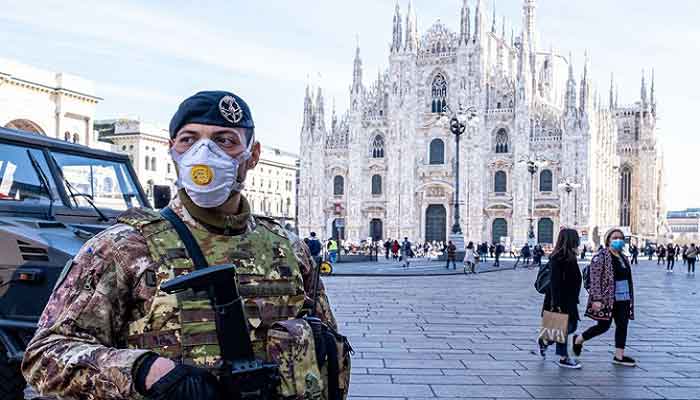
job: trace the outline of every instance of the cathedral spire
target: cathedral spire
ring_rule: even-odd
[[[609,92],[609,108],[612,110],[614,107],[614,73],[611,73],[610,85]]]
[[[332,101],[332,105],[331,124],[331,132],[335,134],[337,127],[337,123],[336,106],[335,97],[333,97]]]
[[[401,49],[403,35],[402,37],[402,23],[401,19],[400,8],[398,0],[397,0],[395,8],[395,14],[393,20],[393,31],[391,52],[399,52]]]
[[[405,50],[408,52],[412,52],[417,50],[417,33],[416,20],[415,13],[412,6],[412,2],[413,1],[409,0],[408,9],[406,19],[406,27]]]
[[[648,104],[647,101],[647,91],[645,79],[645,75],[644,70],[642,70],[641,85],[641,96],[640,96],[643,109],[644,108],[646,108]]]
[[[524,28],[523,29],[523,42],[528,44],[528,52],[534,52],[536,49],[536,35],[535,31],[536,27],[536,17],[535,19],[536,1],[534,0],[524,0],[523,5]]]
[[[572,56],[570,52],[569,59],[569,74],[567,82],[566,95],[565,103],[566,113],[570,116],[575,115],[576,111],[576,84],[574,76],[573,63]]]
[[[315,126],[319,128],[320,130],[325,131],[325,120],[324,105],[324,101],[321,88],[319,84],[317,94],[315,108]]]
[[[302,127],[302,131],[305,132],[312,130],[313,124],[312,120],[313,118],[312,99],[311,97],[309,83],[307,82],[305,90],[304,107],[303,122]]]
[[[491,30],[494,35],[496,32],[496,0],[493,0],[493,11],[492,24],[492,28]]]
[[[505,14],[502,18],[502,28],[501,37],[504,42],[506,41],[506,19]]]
[[[460,34],[459,45],[467,45],[470,35],[470,12],[468,4],[468,0],[463,0],[463,3],[461,11],[460,30]]]
[[[475,16],[474,19],[475,19],[474,26],[475,24],[474,31],[474,41],[475,43],[479,41],[481,37],[482,29],[482,23],[483,17],[481,5],[481,0],[476,0]]]
[[[354,62],[353,76],[353,80],[352,91],[355,92],[359,92],[359,90],[362,85],[362,61],[360,57],[360,53],[359,40],[357,40],[357,44]]]
[[[587,51],[584,56],[584,66],[583,73],[580,85],[580,100],[579,105],[582,112],[585,112],[589,104],[590,96],[590,83],[588,79],[588,56]]]
[[[651,91],[650,95],[651,111],[654,116],[656,116],[656,106],[655,85],[655,80],[654,69],[652,69],[651,82]]]

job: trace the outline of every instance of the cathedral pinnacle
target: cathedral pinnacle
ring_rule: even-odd
[[[641,97],[640,95],[642,105],[645,109],[648,105],[647,100],[647,91],[645,79],[645,74],[643,69],[642,68],[641,87]]]
[[[492,27],[492,33],[496,34],[496,0],[493,0],[493,8]]]
[[[412,6],[412,2],[413,1],[409,0],[406,21],[405,51],[410,52],[417,50],[417,25],[415,13]]]
[[[460,34],[459,45],[467,45],[470,35],[470,12],[467,0],[463,0],[462,11],[461,9],[460,30]]]
[[[474,41],[475,43],[480,39],[482,28],[482,20],[483,18],[481,4],[481,0],[476,0],[475,16],[475,20],[474,25],[475,23],[474,32]]]
[[[567,82],[565,105],[567,115],[572,116],[576,115],[576,84],[574,76],[573,63],[573,59],[571,53],[569,55],[569,76]]]
[[[656,116],[656,106],[655,85],[655,80],[654,69],[652,69],[651,82],[651,91],[650,95],[651,109],[653,115]]]
[[[352,91],[354,92],[358,91],[362,84],[362,61],[360,57],[359,39],[358,38],[354,62],[353,76],[353,80]]]
[[[614,102],[614,73],[611,73],[610,85],[609,92],[609,109],[613,109],[615,105]]]
[[[401,19],[400,8],[398,0],[397,0],[395,9],[395,13],[393,21],[393,32],[391,52],[399,52],[401,49],[401,44],[403,36],[402,33],[402,23]]]

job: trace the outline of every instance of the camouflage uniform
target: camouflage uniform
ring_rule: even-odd
[[[206,300],[165,294],[157,289],[161,282],[193,269],[191,261],[180,249],[155,249],[162,237],[151,238],[163,224],[152,211],[133,210],[120,217],[120,222],[89,240],[75,256],[71,267],[55,289],[38,323],[38,330],[26,350],[22,368],[26,380],[42,393],[66,397],[108,399],[140,398],[134,384],[133,373],[145,354],[155,352],[176,361],[211,369],[219,359],[212,313]],[[241,213],[228,217],[205,215],[208,211],[195,207],[184,191],[180,192],[170,205],[193,233],[210,265],[236,263],[239,267],[239,280],[256,356],[265,357],[265,353],[275,356],[287,348],[290,339],[309,336],[308,325],[289,321],[314,302],[305,294],[311,294],[314,282],[313,263],[306,247],[297,237],[290,241],[285,230],[273,220],[251,215],[248,202],[241,195]],[[320,282],[317,315],[330,327],[337,329],[323,286]],[[256,267],[265,263],[279,266],[274,272],[262,271],[268,276],[256,278]],[[289,375],[295,373],[289,365],[299,356],[277,361],[281,366],[284,384],[286,367]],[[285,277],[285,285],[294,287],[296,292],[277,293],[279,277]],[[349,358],[341,380],[346,396],[349,380]],[[270,260],[282,258],[281,263],[271,264]],[[271,296],[269,302],[261,293]]]

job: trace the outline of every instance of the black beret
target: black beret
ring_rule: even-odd
[[[237,127],[254,129],[254,124],[250,110],[246,102],[238,96],[232,93],[224,91],[201,91],[183,101],[175,114],[172,118],[169,127],[170,138],[175,138],[176,134],[185,124],[194,123],[235,128]]]

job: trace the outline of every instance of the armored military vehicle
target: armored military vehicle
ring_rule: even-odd
[[[98,150],[36,134],[0,128],[0,400],[22,399],[25,383],[19,368],[24,349],[34,333],[37,322],[65,265],[87,240],[114,222],[119,214],[130,207],[151,207],[138,181],[127,155]],[[167,202],[168,198],[161,198],[161,202]]]

